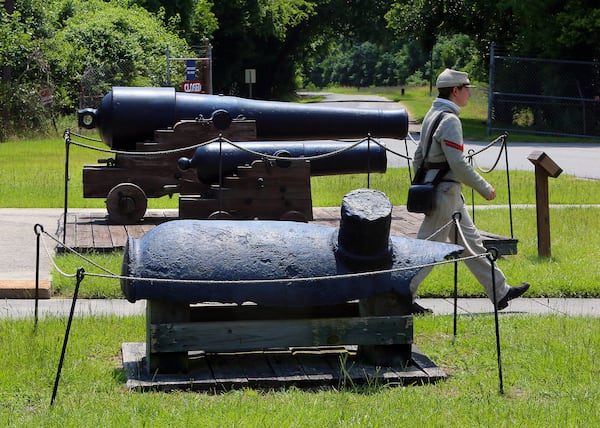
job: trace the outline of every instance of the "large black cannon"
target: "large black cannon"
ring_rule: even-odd
[[[324,138],[406,137],[409,119],[403,108],[388,110],[344,108],[294,103],[249,100],[235,97],[178,93],[172,88],[134,88],[116,87],[103,98],[98,109],[87,108],[79,111],[79,125],[89,128],[98,128],[103,141],[117,152],[112,157],[103,159],[96,165],[85,165],[83,172],[83,192],[85,198],[106,198],[109,217],[114,223],[133,223],[143,217],[147,206],[147,199],[180,193],[180,215],[185,218],[205,218],[215,214],[228,214],[234,218],[252,218],[275,219],[284,218],[311,219],[310,176],[375,172],[384,172],[386,162],[385,149],[373,142],[361,144],[336,156],[310,162],[296,161],[290,163],[266,160],[227,144],[211,144],[195,150],[185,148],[218,138],[222,141],[239,142],[255,152],[294,157],[312,157],[351,146],[352,142],[314,140]],[[307,140],[300,143],[289,140]],[[278,137],[282,141],[270,142]],[[255,142],[260,137],[266,141]],[[192,159],[179,162],[180,158]]]
[[[286,139],[345,138],[363,137],[370,133],[376,137],[404,138],[408,131],[408,115],[403,108],[386,110],[370,109],[358,109],[285,102],[253,100],[229,96],[181,93],[169,88],[114,87],[112,91],[105,95],[98,109],[89,108],[78,111],[79,126],[89,129],[97,128],[105,144],[114,149],[125,150],[136,150],[136,143],[154,139],[154,130],[172,127],[182,120],[210,119],[216,111],[227,112],[231,118],[242,117],[256,122],[256,134],[259,139]]]
[[[162,224],[138,239],[129,238],[123,261],[121,287],[129,302],[147,298],[147,362],[151,373],[164,370],[176,360],[180,361],[179,370],[186,364],[188,351],[227,352],[294,346],[360,345],[364,355],[378,365],[404,365],[411,356],[412,328],[410,281],[423,265],[440,261],[462,250],[459,246],[428,241],[390,236],[392,204],[384,194],[375,190],[359,189],[344,196],[339,227],[281,221],[177,220]],[[208,302],[224,305],[196,306]]]

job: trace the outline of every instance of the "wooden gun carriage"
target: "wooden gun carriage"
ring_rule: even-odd
[[[317,175],[368,172],[385,172],[385,150],[376,144],[357,146],[329,162],[316,169],[304,160],[295,157],[308,157],[306,153],[325,154],[325,150],[338,150],[349,142],[316,140],[326,138],[405,137],[408,129],[408,117],[404,109],[376,110],[325,107],[292,103],[249,100],[233,97],[197,94],[176,93],[173,88],[130,88],[116,87],[102,99],[99,109],[87,108],[79,111],[79,125],[89,129],[98,128],[103,142],[114,150],[114,157],[100,160],[98,165],[85,165],[83,171],[83,193],[85,198],[106,198],[109,217],[113,222],[122,224],[135,223],[143,217],[147,207],[147,199],[180,193],[180,217],[185,218],[203,218],[214,217],[311,220],[312,216],[310,192],[310,176]],[[223,170],[217,170],[223,158],[214,156],[215,151],[227,150],[231,154],[232,147],[226,141],[237,142],[241,146],[258,140],[269,143],[269,153],[251,158],[239,151],[228,157],[228,167]],[[192,158],[200,149],[214,153],[208,166],[220,172],[208,180],[196,161],[185,170],[178,167],[179,158]],[[288,162],[273,161],[272,156],[278,154],[295,159]],[[296,142],[307,139],[301,152],[289,148]],[[193,147],[214,140],[210,147]]]

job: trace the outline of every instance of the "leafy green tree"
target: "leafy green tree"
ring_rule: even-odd
[[[166,48],[168,44],[173,55],[184,56],[190,52],[186,41],[167,29],[163,23],[163,17],[154,15],[142,8],[130,5],[124,0],[114,0],[110,2],[99,0],[78,1],[74,0],[24,0],[15,3],[15,10],[10,14],[0,8],[0,61],[4,65],[2,82],[0,88],[1,121],[0,126],[0,141],[13,134],[23,134],[42,127],[47,127],[46,118],[57,113],[62,114],[71,113],[79,104],[82,86],[93,86],[95,96],[100,96],[114,85],[164,85],[166,70]],[[52,107],[43,107],[40,101],[39,90],[43,87],[50,87],[54,93]]]
[[[419,41],[425,51],[430,51],[441,35],[466,34],[474,41],[481,56],[487,54],[491,42],[495,42],[509,52],[525,52],[531,56],[556,58],[563,57],[585,59],[599,57],[600,46],[597,42],[597,35],[600,30],[600,11],[595,0],[500,0],[493,2],[486,0],[408,0],[393,3],[386,16],[389,25],[398,35]]]
[[[92,0],[76,5],[71,16],[65,21],[52,40],[48,42],[47,53],[54,76],[60,77],[64,91],[66,108],[76,105],[82,81],[94,86],[98,94],[104,93],[112,86],[122,85],[137,86],[160,86],[165,83],[166,73],[166,51],[167,45],[174,55],[185,55],[188,50],[186,41],[165,30],[160,18],[137,6],[127,7],[117,2],[106,3],[100,0]]]
[[[39,94],[40,84],[47,84],[49,77],[49,66],[44,54],[44,41],[52,35],[52,30],[43,12],[43,3],[39,0],[25,0],[0,9],[0,64],[2,64],[2,78],[0,82],[0,141],[4,140],[14,133],[26,134],[38,128],[44,122],[47,116],[40,101]],[[48,6],[47,10],[51,15],[52,9]]]
[[[162,16],[167,26],[180,32],[181,36],[185,38],[191,45],[203,45],[206,38],[210,38],[218,26],[217,20],[212,11],[213,1],[207,0],[129,0],[129,5],[138,5],[158,16]]]

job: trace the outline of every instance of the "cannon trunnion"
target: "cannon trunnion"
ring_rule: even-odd
[[[129,239],[123,263],[121,288],[129,301],[148,299],[147,340],[147,362],[149,371],[187,371],[188,351],[227,352],[295,346],[359,345],[359,352],[375,364],[398,365],[407,364],[411,354],[412,328],[410,281],[423,264],[440,261],[463,248],[453,245],[389,236],[392,205],[385,195],[377,191],[362,189],[350,193],[344,198],[339,228],[310,224],[280,221],[177,220],[160,225],[139,239]],[[219,305],[194,306],[211,302]]]

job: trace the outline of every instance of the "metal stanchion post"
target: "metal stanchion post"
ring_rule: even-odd
[[[72,301],[69,317],[65,333],[61,354],[58,366],[53,389],[51,401],[50,405],[52,406],[55,400],[63,364],[72,322],[74,315],[75,306],[78,294],[80,284],[84,277],[84,270],[81,266],[77,271],[77,280]]]
[[[37,223],[34,227],[34,231],[36,235],[36,262],[35,285],[35,297],[34,320],[34,327],[37,328],[38,318],[39,296],[39,281],[40,259],[40,243],[41,235],[44,231],[43,226]]]
[[[453,329],[453,333],[455,339],[457,335],[457,310],[458,288],[458,263],[456,260],[454,263],[454,310]],[[459,226],[462,216],[460,212],[455,212],[452,217],[455,223],[455,230],[454,243],[458,245]]]
[[[490,262],[491,268],[492,285],[493,297],[494,313],[495,325],[496,343],[497,357],[499,380],[499,390],[500,394],[504,394],[502,368],[501,353],[500,338],[499,323],[497,301],[496,293],[495,274],[495,262],[497,259],[499,254],[497,249],[492,247],[488,251],[487,257]]]

